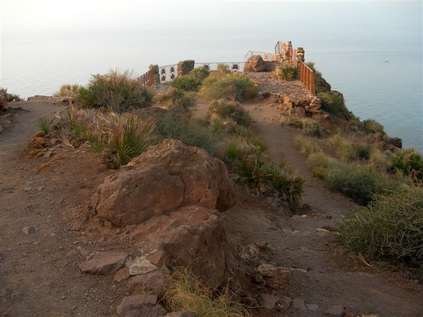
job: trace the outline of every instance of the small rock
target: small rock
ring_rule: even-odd
[[[36,230],[35,227],[31,226],[27,226],[23,228],[22,231],[23,233],[27,235],[35,233]]]
[[[319,308],[320,307],[316,304],[306,304],[306,308],[311,311],[317,311]]]
[[[127,267],[123,267],[115,273],[113,280],[117,282],[120,282],[126,280],[130,277],[128,268]]]
[[[306,309],[305,303],[303,298],[297,298],[299,297],[295,298],[294,299],[292,304],[293,306],[293,308],[298,310],[305,311]]]
[[[129,275],[133,276],[136,275],[140,275],[148,273],[157,270],[157,266],[153,265],[145,256],[141,256],[134,259],[130,261],[128,261],[127,266],[129,270]]]
[[[333,305],[335,306],[331,306],[326,312],[327,315],[331,316],[342,317],[344,313],[344,307],[340,305]]]
[[[117,308],[118,315],[127,317],[132,316],[142,316],[157,317],[162,316],[166,314],[166,312],[162,306],[157,303],[157,296],[145,294],[146,295],[135,295],[124,297],[120,304]]]
[[[85,273],[96,274],[107,274],[112,273],[120,269],[124,264],[128,256],[126,253],[111,251],[107,252],[100,252],[96,254],[90,259],[84,262],[79,265],[80,270]]]
[[[150,293],[158,295],[162,295],[165,291],[168,285],[170,277],[168,273],[163,271],[163,269],[153,271],[146,274],[135,276],[128,281],[130,290],[135,291],[139,291],[145,293]]]

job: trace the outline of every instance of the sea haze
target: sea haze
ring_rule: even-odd
[[[24,16],[31,13],[22,12],[21,21],[10,18],[3,19],[1,43],[1,86],[7,87],[9,91],[25,97],[36,94],[52,94],[64,83],[87,83],[91,74],[107,72],[111,69],[132,70],[136,75],[144,72],[150,64],[172,64],[180,60],[190,58],[200,62],[242,61],[248,49],[271,51],[277,40],[292,40],[295,46],[303,46],[306,51],[306,59],[314,62],[334,88],[344,93],[349,108],[362,119],[373,118],[381,122],[389,134],[403,138],[405,146],[415,147],[423,153],[423,83],[422,2],[399,2],[370,1],[342,2],[334,1],[282,2],[204,1],[175,3],[166,1],[151,2],[121,1],[115,9],[110,1],[90,1],[92,7],[79,10],[76,3],[70,11],[61,11],[57,6],[49,14],[49,9],[54,2],[46,0],[39,3],[30,20],[25,21]],[[104,7],[97,12],[93,3]]]

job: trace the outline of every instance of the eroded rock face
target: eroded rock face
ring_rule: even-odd
[[[181,208],[174,212],[167,214],[152,218],[137,227],[132,234],[133,240],[142,241],[143,251],[148,254],[145,257],[158,266],[189,267],[195,275],[203,279],[211,287],[218,287],[224,280],[226,272],[226,236],[221,221],[220,215],[218,211],[198,206],[189,206]]]
[[[153,217],[174,211],[184,206],[194,205],[212,209],[225,210],[234,205],[235,201],[231,182],[223,162],[210,156],[207,152],[196,147],[188,146],[177,140],[166,140],[158,145],[152,147],[144,153],[130,162],[127,166],[121,169],[117,174],[107,177],[99,187],[93,198],[93,205],[96,215],[111,222],[115,225],[120,226],[135,224],[139,224]]]

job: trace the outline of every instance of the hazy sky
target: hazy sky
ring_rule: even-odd
[[[281,0],[118,0],[31,0],[0,0],[1,6],[0,14],[3,27],[6,32],[28,31],[35,31],[51,29],[51,31],[67,29],[95,30],[97,28],[128,28],[136,26],[153,26],[157,28],[167,25],[172,24],[176,27],[190,26],[195,25],[200,27],[204,23],[214,23],[215,25],[231,23],[234,18],[238,20],[239,9],[252,3],[257,4],[281,3],[288,2]],[[303,3],[315,3],[319,0],[295,1],[290,2]],[[327,0],[335,5],[345,0]],[[244,22],[253,23],[246,16]],[[374,2],[379,0],[360,1],[363,2]]]

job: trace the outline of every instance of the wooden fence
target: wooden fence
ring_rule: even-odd
[[[316,95],[315,74],[315,72],[309,66],[304,63],[300,61],[299,60],[297,64],[298,66],[298,75],[299,79],[310,92],[314,95]]]

